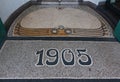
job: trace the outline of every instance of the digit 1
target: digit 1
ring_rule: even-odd
[[[74,65],[74,56],[73,52],[69,49],[65,49],[64,51],[63,49],[62,55],[62,59],[64,64],[67,65]],[[67,61],[64,56],[65,55],[67,55],[65,53],[73,55],[72,56],[72,60],[71,61]]]
[[[43,56],[44,50],[40,50],[42,51],[37,51],[36,55],[40,56],[38,58],[38,63],[35,65],[43,65]]]
[[[79,62],[79,64],[84,65],[91,65],[92,61],[91,57],[84,52],[86,52],[85,48],[84,50],[77,49],[78,55],[79,57],[83,55],[87,57],[88,61],[85,62],[80,59]]]

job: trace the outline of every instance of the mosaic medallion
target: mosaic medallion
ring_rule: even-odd
[[[11,25],[14,27],[12,36],[42,36],[55,37],[53,36],[62,37],[60,36],[69,37],[75,37],[73,36],[80,37],[110,37],[112,34],[111,28],[109,24],[97,13],[94,10],[87,6],[69,7],[62,5],[64,6],[60,5],[62,6],[52,6],[48,7],[38,6],[33,6],[29,8],[20,15],[15,23],[15,24]]]

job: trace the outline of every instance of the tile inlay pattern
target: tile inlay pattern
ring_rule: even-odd
[[[57,37],[61,36],[59,37],[112,37],[112,31],[111,27],[103,17],[99,15],[99,14],[89,7],[85,5],[59,5],[61,6],[55,5],[34,5],[24,11],[13,23],[11,26],[10,30],[8,34],[8,36],[18,36],[16,37],[23,36],[33,36],[37,37],[42,36],[42,37],[46,36],[51,37],[57,36]],[[59,28],[60,24],[61,25],[65,27],[62,29]]]

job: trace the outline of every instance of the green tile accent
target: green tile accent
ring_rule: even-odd
[[[114,35],[120,43],[120,19],[114,31]]]
[[[114,3],[115,3],[115,0],[112,0],[109,2]]]
[[[3,23],[2,22],[1,17],[0,20],[0,44],[1,42],[4,38],[6,34],[5,28]]]

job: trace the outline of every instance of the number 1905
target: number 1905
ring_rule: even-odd
[[[76,60],[78,64],[84,66],[90,66],[92,64],[92,60],[91,56],[87,54],[87,50],[85,49],[75,49],[74,53],[72,49],[67,49],[69,48],[64,49],[61,51],[57,50],[59,49],[52,48],[47,50],[43,49],[42,50],[35,52],[37,53],[35,53],[37,57],[38,55],[38,60],[36,65],[39,66],[43,65],[47,65],[52,66],[50,65],[54,66],[52,65],[57,65],[60,61],[64,64],[62,65],[69,66],[67,65],[71,66],[75,65],[76,62]]]

